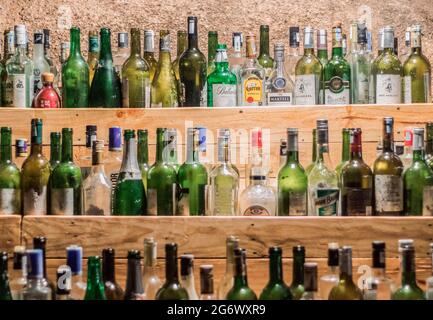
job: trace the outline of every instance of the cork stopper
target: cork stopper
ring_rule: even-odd
[[[47,72],[42,74],[42,81],[45,82],[53,83],[54,81],[54,74],[52,73]]]

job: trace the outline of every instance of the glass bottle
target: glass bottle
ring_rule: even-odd
[[[268,184],[266,170],[261,167],[252,167],[250,171],[249,181],[249,186],[245,189],[243,191],[240,196],[240,215],[249,216],[272,216],[276,215],[277,207],[277,194],[273,187]]]
[[[290,289],[285,283],[283,279],[282,260],[282,251],[281,247],[269,247],[269,281],[263,290],[260,296],[259,300],[289,300],[293,299],[293,297]]]
[[[5,29],[3,35],[3,39],[4,39],[3,43],[4,45],[3,49],[4,49],[2,58],[1,63],[5,66],[8,60],[14,55],[15,51],[15,33],[14,29]]]
[[[305,247],[301,245],[297,245],[292,248],[293,259],[292,280],[290,286],[290,290],[294,300],[300,300],[304,292],[304,274],[305,252]]]
[[[166,280],[162,287],[158,291],[155,298],[157,300],[189,300],[188,293],[186,289],[182,287],[179,281],[178,269],[177,254],[177,244],[173,243],[169,243],[165,245],[166,263]]]
[[[194,258],[192,254],[185,254],[180,256],[181,270],[181,276],[180,283],[182,287],[186,290],[188,294],[189,300],[200,300],[196,291],[194,277]]]
[[[20,295],[23,300],[52,300],[54,293],[44,280],[43,271],[43,254],[41,249],[35,249],[26,251],[27,263],[27,284],[22,290]]]
[[[99,61],[90,90],[89,99],[89,106],[93,107],[118,108],[122,106],[121,84],[119,75],[116,71],[112,56],[111,47],[111,31],[107,28],[102,28],[100,32],[101,46],[100,58]]]
[[[415,25],[412,27],[411,42],[411,53],[405,62],[403,68],[403,83],[404,81],[403,99],[404,103],[431,103],[431,66],[429,60],[422,52],[422,47],[421,43],[422,31],[421,25]]]
[[[215,69],[215,62],[216,54],[218,43],[218,32],[216,31],[208,31],[208,57],[207,62],[208,60],[207,72],[208,77]]]
[[[411,166],[413,161],[413,128],[406,128],[403,133],[404,137],[404,150],[401,159],[403,163],[404,167],[405,170]]]
[[[284,167],[287,161],[287,152],[288,154],[287,147],[287,140],[285,139],[280,139],[279,157],[280,161],[279,160],[279,165],[280,171],[282,167]]]
[[[327,64],[328,60],[328,53],[327,34],[327,30],[325,29],[320,29],[318,30],[317,31],[317,57],[321,63],[323,68]]]
[[[342,34],[342,41],[341,39],[342,45],[342,53],[343,57],[347,57],[348,53],[347,34],[346,36],[346,34]]]
[[[340,184],[341,182],[341,173],[342,169],[350,159],[350,135],[351,129],[349,128],[343,128],[342,131],[342,149],[341,160],[339,164],[337,166],[335,170],[338,176],[339,182]]]
[[[143,58],[147,63],[149,67],[149,77],[150,83],[153,83],[154,75],[155,75],[158,63],[154,55],[155,47],[154,42],[155,34],[153,30],[144,30],[144,47]]]
[[[240,84],[239,72],[242,66],[245,62],[245,58],[242,53],[243,40],[243,36],[242,32],[233,32],[232,37],[232,44],[233,48],[232,52],[229,56],[228,59],[230,71],[236,75],[239,88]],[[237,104],[238,106],[240,103],[238,99]]]
[[[122,165],[117,180],[114,191],[113,210],[113,215],[146,215],[146,196],[140,170],[137,159],[137,145],[135,137],[135,131],[128,129],[124,131],[124,148]]]
[[[289,50],[288,55],[286,61],[286,69],[288,72],[290,76],[293,83],[295,83],[296,82],[295,75],[296,66],[299,60],[302,56],[301,52],[300,51],[300,30],[299,26],[292,26],[290,27],[289,28]]]
[[[218,292],[217,294],[218,300],[225,300],[228,292],[233,287],[234,271],[234,250],[239,248],[239,239],[235,236],[228,236],[226,239],[226,269],[223,275],[218,287]]]
[[[394,119],[391,117],[385,117],[383,120],[383,144],[382,154],[375,160],[373,168],[374,177],[375,203],[375,215],[393,215],[398,216],[402,214],[403,210],[403,164],[399,157],[394,153]]]
[[[317,139],[316,141],[317,136],[316,132],[316,128],[313,128],[312,131],[312,161],[307,167],[305,170],[305,172],[307,176],[308,177],[311,171],[315,164],[317,157]]]
[[[14,250],[13,259],[13,267],[10,273],[10,281],[9,283],[11,291],[12,296],[12,300],[22,300],[21,293],[25,287],[27,283],[27,260],[26,251],[24,246],[15,246]]]
[[[116,71],[119,77],[122,79],[122,67],[127,59],[130,57],[129,42],[129,36],[128,32],[121,32],[117,33],[117,49],[113,56],[113,63]],[[139,48],[137,48],[141,51],[141,44]],[[101,42],[102,44],[102,40],[101,38]]]
[[[249,288],[248,283],[247,273],[246,256],[246,249],[236,248],[234,251],[234,272],[233,287],[229,291],[226,296],[226,300],[257,300],[257,297],[253,290]]]
[[[184,52],[180,58],[179,65],[180,82],[181,84],[184,96],[184,106],[189,107],[203,107],[207,106],[207,88],[206,84],[207,76],[207,66],[206,59],[202,52],[199,50],[198,45],[197,17],[188,17],[188,47]]]
[[[157,242],[152,238],[145,238],[144,241],[144,248],[143,271],[143,283],[146,300],[155,300],[156,295],[158,291],[161,287],[162,283],[157,273]]]
[[[105,162],[105,167],[108,173],[108,178],[110,179],[112,187],[111,204],[111,210],[113,210],[114,192],[118,177],[120,168],[122,163],[122,129],[119,127],[109,127],[109,141],[108,154],[107,158]]]
[[[329,155],[328,136],[328,120],[320,119],[317,122],[316,134],[317,144],[317,158],[315,164],[308,177],[309,203],[309,215],[316,216],[334,216],[338,214],[339,202],[339,185],[337,173],[333,170]]]
[[[288,128],[287,131],[288,151],[286,164],[280,169],[278,176],[278,216],[303,216],[307,215],[307,199],[308,187],[307,176],[303,168],[299,162],[298,147],[298,129],[294,128]]]
[[[42,79],[42,74],[50,72],[50,66],[48,62],[45,57],[44,48],[44,35],[43,30],[38,30],[34,33],[33,52],[33,58],[34,74],[33,78],[34,82],[33,89],[34,87],[33,97],[36,97],[38,93],[42,90],[43,86]]]
[[[403,175],[404,187],[404,215],[432,215],[433,205],[433,172],[424,160],[424,128],[413,128],[413,161],[411,166],[405,170]]]
[[[209,74],[207,80],[207,107],[232,107],[237,105],[237,78],[235,74],[230,71],[227,55],[227,46],[224,44],[218,44],[216,50],[216,57],[214,60],[214,65],[213,69],[214,71]]]
[[[28,140],[26,139],[20,138],[15,140],[15,157],[18,158],[26,158],[28,155]]]
[[[141,258],[140,251],[136,250],[129,250],[127,257],[127,276],[125,289],[124,300],[145,300],[145,293],[142,280],[141,269]]]
[[[81,54],[80,43],[80,29],[76,27],[72,27],[70,31],[71,47],[69,56],[65,63],[62,66],[62,104],[64,108],[84,108],[89,106],[89,67]]]
[[[375,94],[373,95],[375,98],[373,103],[382,104],[394,104],[402,102],[402,82],[403,68],[398,58],[394,53],[393,49],[394,43],[394,27],[388,26],[383,29],[383,44],[384,46],[383,53],[375,59],[372,65],[372,71],[373,87]]]
[[[0,158],[0,214],[2,215],[21,214],[21,176],[20,171],[12,160],[12,148],[11,143],[12,129],[9,127],[1,127],[0,131],[1,133]]]
[[[351,72],[350,66],[344,57],[342,47],[342,33],[341,24],[338,24],[332,28],[332,56],[324,68],[323,73],[324,103],[332,105],[339,104],[350,104]]]
[[[48,184],[51,172],[51,167],[49,161],[42,155],[42,119],[31,119],[31,152],[28,158],[23,163],[21,171],[21,188],[23,212],[24,215],[43,215],[47,214],[47,194]]]
[[[361,290],[357,287],[352,278],[352,248],[349,246],[343,246],[339,251],[339,259],[340,275],[338,283],[335,287],[333,287],[329,294],[329,300],[362,300],[363,298]]]
[[[152,108],[178,107],[180,97],[178,81],[172,66],[170,51],[170,37],[169,30],[160,30],[160,46],[159,59],[153,80],[151,90],[151,104]]]
[[[426,291],[425,296],[426,294],[426,300],[433,300],[433,243],[430,243],[430,254],[432,271],[430,275],[426,280]],[[11,289],[12,287],[12,282],[11,284]]]
[[[12,300],[12,296],[11,289],[9,284],[8,263],[8,253],[6,252],[0,252],[0,300],[4,301],[5,300]]]
[[[91,171],[92,163],[92,148],[93,140],[94,142],[97,138],[97,126],[95,125],[86,125],[85,138],[85,152],[83,152],[83,156],[80,157],[80,159],[82,178],[83,181],[88,177]]]
[[[294,84],[291,79],[289,75],[285,69],[284,61],[285,57],[284,52],[284,43],[275,43],[274,47],[275,67],[270,73],[267,82],[266,93],[267,105],[274,106],[285,106],[293,104]]]
[[[314,55],[314,30],[310,27],[305,27],[304,32],[304,53],[296,63],[294,71],[295,83],[294,97],[296,105],[317,105],[324,98],[320,96],[320,85],[322,78],[323,67],[321,61]]]
[[[373,212],[373,174],[369,166],[364,162],[362,154],[362,130],[358,128],[351,131],[350,157],[348,162],[343,166],[341,174],[341,215],[348,216],[371,216]]]
[[[76,300],[71,297],[71,270],[69,266],[65,265],[62,265],[57,268],[56,275],[56,300]],[[81,299],[79,300],[82,300],[82,296]]]
[[[206,205],[206,196],[208,180],[208,175],[206,167],[201,163],[198,155],[199,153],[199,128],[195,127],[196,128],[187,128],[187,157],[185,163],[179,168],[178,175],[178,180],[181,190],[181,194],[179,202],[179,214],[190,216],[205,215]]]
[[[115,250],[111,248],[105,248],[102,252],[102,272],[103,288],[107,300],[123,300],[124,296],[124,292],[120,286],[116,281],[115,272]]]
[[[188,34],[186,30],[178,30],[177,33],[177,54],[176,58],[172,63],[172,67],[175,73],[177,81],[179,81],[180,77],[179,70],[179,64],[180,58],[183,53],[187,48],[188,44]]]
[[[400,56],[400,61],[401,61],[403,65],[407,60],[411,54],[411,37],[412,29],[411,27],[407,27],[405,33],[405,45],[402,53]]]
[[[317,263],[305,263],[304,266],[304,290],[305,290],[300,300],[321,300],[319,295],[318,292],[318,268]]]
[[[264,68],[258,63],[256,49],[256,39],[254,35],[246,35],[246,58],[244,63],[239,70],[238,88],[239,104],[241,106],[260,106],[265,105],[266,101],[265,90],[265,79],[266,73]]]
[[[269,26],[267,25],[261,25],[260,28],[260,48],[259,55],[257,59],[258,63],[264,68],[265,72],[265,82],[268,82],[270,78],[271,74],[274,69],[274,59],[270,56],[269,49]],[[267,84],[266,87],[269,87],[269,84]],[[282,65],[281,68],[283,68]]]
[[[15,25],[15,53],[7,62],[5,66],[6,76],[3,80],[3,85],[5,88],[4,96],[5,96],[3,105],[7,107],[26,108],[32,107],[31,106],[34,94],[34,63],[28,58],[26,50],[27,42],[26,29],[25,25]]]
[[[101,262],[99,256],[89,256],[87,266],[88,264],[88,272],[86,290],[84,300],[109,300],[108,297],[104,291],[104,284],[102,280],[101,273]]]
[[[50,201],[51,203],[50,214],[55,215],[82,215],[82,178],[80,169],[73,161],[73,128],[62,128],[62,160],[60,164],[56,166],[51,175],[50,180]]]
[[[211,265],[201,265],[200,268],[200,288],[201,288],[200,292],[201,292],[199,301],[200,300],[216,300],[216,296],[214,292],[214,283],[213,266]]]
[[[339,250],[338,243],[328,243],[328,251],[327,264],[328,268],[327,273],[321,276],[319,285],[320,291],[320,296],[323,300],[327,300],[329,296],[330,290],[338,284],[339,280]]]
[[[35,96],[32,103],[32,108],[61,108],[61,99],[57,91],[53,86],[54,80],[54,74],[50,73],[43,73],[40,79],[43,84],[42,88]]]
[[[122,90],[122,106],[125,108],[139,108],[150,107],[150,85],[149,66],[145,60],[141,56],[141,38],[140,29],[136,28],[131,28],[131,36],[132,40],[131,47],[131,54],[121,66]]]
[[[147,193],[147,178],[150,167],[148,161],[148,130],[146,129],[138,129],[137,132],[138,141],[137,144],[137,159],[140,170],[142,174],[142,178],[146,193]]]
[[[33,237],[33,245],[34,249],[38,249],[42,250],[42,254],[43,260],[42,259],[43,277],[43,282],[48,286],[51,288],[52,296],[53,301],[55,298],[55,291],[56,287],[54,283],[51,279],[47,277],[47,273],[46,254],[46,244],[47,240],[44,236]],[[30,263],[28,260],[26,261]]]
[[[168,151],[164,153],[164,157],[165,155],[167,157],[165,161],[176,169],[176,173],[178,173],[180,165],[179,166],[177,152],[178,151],[177,144],[177,130],[174,128],[167,128],[167,134],[166,132],[168,143]]]
[[[394,291],[391,297],[392,300],[425,300],[425,295],[423,291],[417,284],[416,278],[415,255],[415,250],[413,246],[406,246],[402,248],[401,278],[401,287]]]
[[[82,266],[83,252],[83,248],[79,246],[75,245],[71,245],[66,248],[66,258],[67,256],[66,262],[67,266],[69,266],[71,274],[71,288],[70,297],[74,300],[83,300],[85,295],[86,289],[86,283],[82,280],[83,270]]]
[[[95,30],[90,30],[88,36],[89,47],[88,50],[88,57],[87,61],[89,68],[89,86],[90,86],[93,80],[94,75],[99,62],[100,47],[99,38],[98,32]]]
[[[60,47],[60,52],[59,61],[61,66],[63,66],[66,61],[67,61],[69,56],[70,56],[70,42],[61,42]],[[70,29],[72,30],[74,27]]]

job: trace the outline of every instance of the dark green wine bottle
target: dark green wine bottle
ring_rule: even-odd
[[[89,256],[88,259],[88,274],[86,290],[84,300],[107,300],[104,290],[104,285],[101,276],[101,267],[100,258],[97,256]]]
[[[91,107],[95,107],[118,108],[122,106],[121,84],[119,76],[115,69],[112,56],[111,45],[111,33],[109,28],[102,28],[100,32],[101,43],[101,47],[99,63],[94,76],[90,90],[89,105]]]
[[[189,300],[188,294],[185,288],[182,287],[179,281],[178,267],[177,256],[177,244],[173,243],[170,243],[165,245],[166,261],[166,280],[162,287],[158,291],[156,295],[156,300]]]
[[[426,132],[426,136],[425,155],[425,160],[431,169],[433,170],[433,122],[427,122],[425,128]]]
[[[140,251],[136,250],[130,250],[127,257],[128,261],[127,262],[127,277],[125,291],[124,300],[144,300],[144,289],[142,280],[141,265],[140,263],[141,261]]]
[[[6,252],[1,252],[0,255],[0,300],[12,300],[12,296],[9,284],[8,267],[8,253]]]
[[[59,132],[51,132],[50,135],[50,164],[52,169],[54,170],[54,169],[61,161],[61,133]]]
[[[290,286],[291,293],[294,300],[300,300],[304,292],[304,274],[305,252],[305,246],[298,245],[293,247],[292,251],[293,253],[293,263],[292,278],[292,282]]]
[[[270,278],[268,283],[262,292],[260,296],[260,300],[290,300],[293,298],[289,287],[285,283],[283,279],[282,260],[282,251],[281,247],[270,247],[269,250],[270,259],[269,264],[269,272]]]
[[[124,292],[120,286],[116,281],[115,272],[115,250],[111,248],[105,248],[102,252],[102,276],[105,294],[107,300],[123,300],[124,296]]]
[[[234,281],[233,286],[227,294],[226,300],[257,300],[257,297],[253,290],[249,288],[248,283],[247,273],[246,258],[246,253],[245,249],[237,248],[234,251]]]

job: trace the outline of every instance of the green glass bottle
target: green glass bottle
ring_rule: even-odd
[[[144,30],[144,48],[143,57],[149,66],[150,76],[150,83],[152,83],[154,78],[155,73],[157,68],[158,62],[155,58],[154,54],[155,48],[154,42],[155,34],[153,30]]]
[[[115,69],[112,56],[111,45],[111,31],[107,28],[102,28],[100,31],[101,47],[99,63],[92,82],[89,98],[89,107],[95,107],[118,108],[122,106],[121,84],[119,76]]]
[[[1,130],[0,163],[0,215],[21,214],[21,175],[20,171],[12,160],[12,152],[11,141],[12,129],[9,127],[2,127]]]
[[[150,106],[150,83],[149,66],[145,60],[141,56],[141,38],[140,29],[132,27],[131,32],[132,43],[131,41],[131,52],[129,57],[122,66],[122,106],[125,108],[142,108]]]
[[[137,144],[134,130],[126,129],[124,132],[124,147],[122,164],[119,173],[114,191],[113,210],[113,215],[128,215],[133,216],[142,215],[146,215],[146,196],[142,176],[137,159]]]
[[[315,164],[317,156],[317,146],[316,133],[316,129],[315,127],[312,131],[312,161],[307,167],[305,170],[307,177],[308,177],[311,171]]]
[[[349,246],[343,246],[339,251],[339,256],[340,276],[337,285],[332,288],[329,294],[328,300],[362,300],[363,296],[361,291],[356,285],[353,281],[352,274],[352,248]]]
[[[327,34],[327,30],[325,29],[321,29],[317,31],[317,57],[321,63],[323,67],[327,64],[328,60],[328,53]]]
[[[24,215],[43,215],[47,214],[47,202],[48,184],[51,172],[51,167],[49,162],[42,153],[42,119],[31,119],[31,152],[29,156],[23,163],[21,171],[21,189],[23,212]]]
[[[253,290],[248,286],[247,270],[246,259],[246,249],[236,248],[234,250],[234,277],[233,286],[227,294],[226,300],[257,300],[257,297]]]
[[[404,103],[431,103],[431,66],[429,60],[422,52],[421,38],[422,34],[422,29],[420,25],[413,25],[411,33],[411,54],[404,64],[403,69],[404,91],[403,89]]]
[[[104,286],[101,275],[101,264],[99,256],[89,256],[88,259],[88,273],[86,290],[84,300],[107,300],[104,289]]]
[[[433,211],[433,172],[424,160],[424,128],[413,128],[413,159],[412,164],[409,168],[405,170],[403,178],[404,182],[404,215],[432,215]]]
[[[426,132],[426,136],[425,155],[425,159],[430,168],[433,170],[433,122],[427,122],[425,128]]]
[[[281,247],[270,247],[269,250],[270,261],[269,262],[269,272],[270,278],[268,283],[262,292],[259,299],[262,300],[292,300],[292,294],[289,287],[285,283],[283,279],[282,260],[282,251]]]
[[[298,149],[298,129],[294,128],[287,128],[287,139],[288,143],[286,164],[280,169],[278,176],[278,216],[303,216],[307,215],[307,201],[308,183],[307,176],[303,168],[299,162]]]
[[[187,158],[184,164],[179,168],[178,175],[178,182],[181,188],[181,193],[179,203],[179,214],[188,216],[205,215],[206,205],[206,189],[208,181],[208,175],[206,167],[200,163],[199,154],[199,128],[187,128]]]
[[[61,133],[59,132],[51,132],[50,135],[50,164],[52,169],[54,170],[54,169],[61,161]]]
[[[341,26],[336,26],[332,28],[332,56],[324,68],[323,88],[324,90],[324,103],[333,105],[338,104],[350,104],[351,71],[349,63],[344,58],[342,47],[342,31]]]
[[[235,74],[230,71],[227,55],[227,46],[224,44],[218,44],[216,51],[216,58],[214,62],[214,71],[210,73],[207,79],[207,107],[232,107],[237,105],[237,78]]]
[[[89,67],[89,86],[90,86],[93,80],[94,74],[96,70],[99,60],[100,47],[99,42],[99,36],[97,31],[93,30],[89,31],[88,39],[89,43],[88,56],[87,62]]]
[[[337,165],[336,169],[335,169],[338,176],[339,182],[341,182],[341,173],[342,169],[347,162],[349,161],[350,155],[350,130],[352,129],[347,128],[343,128],[342,131],[342,149],[341,162]]]
[[[259,55],[257,59],[259,63],[265,70],[265,81],[268,81],[274,67],[274,59],[270,56],[269,49],[269,26],[267,25],[261,25],[260,28],[260,48]]]
[[[13,300],[9,283],[8,268],[8,253],[6,252],[1,252],[0,255],[0,301],[9,300]]]
[[[151,90],[152,90],[151,97],[152,101],[151,103],[152,107],[178,107],[180,98],[178,81],[172,66],[170,51],[170,37],[169,30],[160,30],[160,48],[159,59],[153,80]]]
[[[292,295],[294,300],[300,300],[304,292],[304,274],[305,252],[305,247],[300,245],[292,247],[293,258],[292,281],[290,288]]]
[[[62,128],[62,158],[61,163],[54,168],[50,180],[50,204],[51,202],[50,214],[57,215],[82,215],[82,181],[81,170],[73,161],[73,128]]]
[[[179,72],[179,64],[180,58],[183,53],[187,48],[188,44],[188,35],[187,31],[183,30],[178,30],[177,33],[177,54],[176,58],[172,63],[173,70],[175,71],[176,78],[179,82],[180,77]]]
[[[198,47],[197,17],[188,17],[188,47],[184,52],[180,58],[179,65],[180,82],[181,82],[184,105],[186,107],[203,107],[207,106],[207,89],[206,85],[207,79],[207,65],[205,57]]]
[[[393,128],[394,120],[392,117],[386,117],[383,119],[382,152],[375,161],[373,166],[374,180],[375,215],[384,216],[391,215],[398,216],[402,214],[403,210],[403,171],[404,167],[402,162],[398,156],[394,151],[394,132]]]
[[[156,137],[157,135],[156,158],[155,162],[149,170],[147,178],[147,211],[149,215],[175,215],[177,207],[177,196],[176,192],[177,180],[177,173],[174,167],[167,162],[168,157],[167,153],[170,151],[168,146],[170,142],[168,128],[157,128]]]
[[[140,170],[142,174],[142,178],[145,189],[147,192],[147,180],[148,172],[150,168],[148,162],[148,130],[146,129],[138,129],[137,132],[138,139],[137,148],[137,159]]]
[[[361,129],[353,129],[351,132],[350,157],[348,162],[343,166],[341,174],[341,215],[348,216],[371,216],[373,209],[373,174],[369,166],[364,161],[362,155],[362,142],[361,137],[362,133]]]
[[[80,29],[76,27],[72,27],[70,31],[70,53],[68,58],[62,66],[62,106],[65,108],[84,108],[89,106],[89,67],[81,54],[80,43]]]
[[[166,280],[162,287],[158,291],[156,295],[155,300],[189,300],[188,292],[181,285],[179,281],[178,267],[177,256],[177,244],[173,243],[169,243],[165,245],[166,260]]]
[[[208,77],[212,72],[214,72],[216,66],[215,63],[216,54],[218,43],[218,32],[216,31],[209,31],[208,34],[208,60],[207,73]]]

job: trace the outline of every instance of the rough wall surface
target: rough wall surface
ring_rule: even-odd
[[[82,29],[82,50],[87,52],[87,32],[91,29],[97,29],[103,26],[111,27],[112,32],[127,30],[131,27],[159,30],[163,28],[171,30],[174,50],[175,46],[174,35],[177,29],[186,29],[186,19],[188,15],[197,15],[199,19],[199,28],[200,46],[203,52],[207,52],[207,30],[217,30],[220,35],[220,42],[230,43],[232,31],[257,32],[260,24],[270,24],[271,42],[282,40],[288,45],[287,32],[289,25],[310,26],[330,29],[334,21],[339,20],[343,22],[344,32],[348,32],[349,22],[361,15],[367,16],[373,30],[373,43],[375,49],[377,40],[376,35],[378,27],[389,24],[395,26],[399,39],[400,49],[402,49],[405,28],[412,23],[422,23],[425,35],[424,42],[425,53],[432,61],[433,57],[433,7],[429,0],[402,1],[398,0],[366,0],[362,1],[352,0],[331,1],[327,0],[296,0],[292,1],[282,0],[156,0],[152,1],[132,0],[43,0],[36,1],[25,0],[0,0],[0,31],[17,23],[25,23],[32,34],[34,29],[47,27],[52,30],[53,54],[57,59],[60,41],[67,41],[69,37],[67,28],[70,24],[78,26]]]

